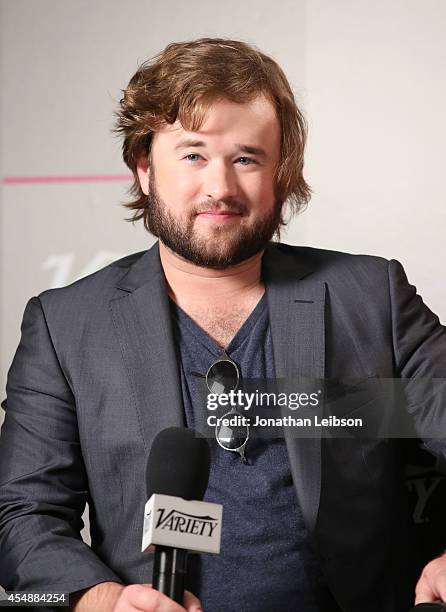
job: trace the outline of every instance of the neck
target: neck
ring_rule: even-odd
[[[171,298],[175,300],[199,302],[206,302],[209,298],[226,300],[258,291],[263,285],[261,278],[261,265],[264,249],[252,257],[238,264],[221,270],[202,267],[196,265],[180,257],[159,241],[159,248],[160,258],[168,286],[168,292]]]

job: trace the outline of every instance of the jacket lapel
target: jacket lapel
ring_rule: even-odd
[[[299,378],[323,379],[325,372],[325,334],[324,321],[325,299],[325,283],[311,279],[311,267],[305,263],[302,252],[301,262],[295,253],[287,253],[272,243],[265,252],[262,262],[262,272],[266,288],[276,373],[276,378],[296,379],[296,384],[292,391],[298,391]],[[319,507],[321,480],[321,438],[296,438],[291,435],[290,428],[285,428],[285,437],[293,480],[306,525],[310,532],[314,531]]]
[[[164,275],[159,257],[159,245],[158,241],[132,265],[116,287],[119,291],[118,297],[111,300],[110,306],[125,365],[133,392],[132,400],[137,413],[141,433],[145,448],[149,451],[154,438],[159,431],[171,426],[185,426],[180,383],[180,373],[178,368],[170,317],[170,307]]]

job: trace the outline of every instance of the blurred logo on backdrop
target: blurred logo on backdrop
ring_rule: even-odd
[[[44,270],[53,270],[53,276],[49,288],[55,288],[64,286],[99,270],[112,262],[125,256],[126,254],[117,252],[107,251],[98,251],[77,275],[73,273],[75,261],[75,253],[70,253],[52,254],[47,257],[42,266]]]

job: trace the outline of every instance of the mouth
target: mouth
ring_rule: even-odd
[[[234,212],[225,210],[217,211],[207,210],[196,215],[202,218],[207,218],[221,220],[229,219],[241,216],[241,214]]]

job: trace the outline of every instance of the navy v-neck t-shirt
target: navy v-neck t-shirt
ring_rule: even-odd
[[[211,452],[211,468],[208,488],[203,500],[223,504],[221,554],[190,554],[187,588],[200,598],[205,610],[212,612],[235,610],[242,612],[314,612],[325,609],[316,604],[325,589],[320,571],[311,548],[292,480],[285,442],[282,438],[248,440],[247,450],[248,466],[242,463],[237,453],[225,451],[213,438],[209,440]],[[194,428],[197,420],[201,421],[207,409],[203,402],[203,378],[195,377],[191,372],[206,373],[212,363],[222,355],[222,348],[183,310],[169,297],[180,372],[183,401],[187,426]],[[225,349],[230,358],[238,365],[242,378],[275,378],[275,372],[266,294],[266,292]]]

